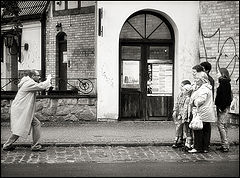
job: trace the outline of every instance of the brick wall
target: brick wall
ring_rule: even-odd
[[[208,37],[213,36],[210,38],[204,38],[203,44],[202,36],[200,39],[200,62],[206,61],[206,57],[204,47],[204,43],[206,48],[207,59],[212,65],[212,69],[211,74],[215,80],[215,91],[218,85],[218,81],[216,75],[216,66],[218,63],[220,67],[227,67],[231,76],[231,83],[232,89],[234,96],[239,97],[239,81],[237,81],[239,74],[239,12],[239,1],[200,1],[200,15],[201,25],[204,36]],[[219,53],[223,53],[218,60]],[[236,58],[233,58],[234,54],[238,54]],[[235,42],[236,46],[233,46]],[[214,35],[215,31],[217,33]],[[218,35],[220,31],[220,36]]]
[[[52,73],[53,77],[57,77],[56,74],[56,63],[57,59],[56,42],[56,37],[58,33],[55,26],[56,26],[57,22],[61,22],[62,26],[62,32],[65,32],[67,36],[67,55],[70,62],[70,67],[67,68],[67,78],[96,78],[96,74],[95,51],[95,13],[83,13],[85,14],[70,15],[54,16],[52,17],[48,16],[46,26],[46,74]]]

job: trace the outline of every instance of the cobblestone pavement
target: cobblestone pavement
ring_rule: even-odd
[[[55,147],[57,146],[47,147],[47,152],[32,152],[29,147],[18,147],[13,151],[1,151],[1,164],[30,163],[36,164],[39,163],[66,163],[89,162],[105,163],[124,162],[133,162],[142,161],[157,162],[161,161],[172,162],[187,162],[208,161],[212,162],[217,161],[227,161],[225,160],[234,161],[239,160],[239,145],[233,145],[228,153],[224,153],[214,150],[217,148],[213,145],[208,153],[195,153],[193,154],[182,151],[181,148],[174,149],[169,146],[139,146],[135,147],[115,146],[84,146],[72,147],[74,146],[66,147]]]

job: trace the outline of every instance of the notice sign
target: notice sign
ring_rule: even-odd
[[[148,96],[171,96],[172,94],[172,64],[152,64],[152,79],[151,83],[149,87],[151,88],[151,94],[148,94]]]
[[[122,68],[123,66],[122,86],[125,88],[138,88],[140,87],[139,70],[139,61],[123,61],[123,65]]]

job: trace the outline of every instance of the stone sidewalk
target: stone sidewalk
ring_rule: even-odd
[[[88,162],[108,162],[112,163],[123,162],[150,161],[185,162],[210,161],[210,162],[227,160],[232,161],[239,160],[239,126],[229,126],[229,140],[231,144],[230,152],[226,153],[216,151],[216,147],[220,142],[220,137],[217,128],[215,124],[212,125],[211,146],[209,153],[201,153],[193,154],[182,151],[180,148],[176,149],[171,148],[172,143],[175,135],[175,126],[173,122],[164,121],[162,122],[135,122],[118,122],[70,123],[42,123],[42,130],[41,143],[47,148],[47,152],[31,152],[30,147],[32,140],[31,135],[26,139],[21,138],[14,144],[18,147],[13,151],[1,151],[1,163],[6,164],[33,163],[65,163]],[[10,134],[10,129],[9,124],[1,124],[1,145],[5,142]]]
[[[210,162],[221,161],[239,161],[239,145],[233,145],[228,153],[223,153],[219,151],[216,151],[216,146],[211,146],[209,153],[191,153],[185,152],[180,148],[174,149],[169,146],[138,146],[134,147],[118,146],[92,146],[60,147],[53,146],[47,147],[47,152],[33,152],[27,147],[18,147],[13,151],[1,151],[1,164],[23,164],[27,163],[31,164],[46,163],[71,163],[88,162],[107,163],[130,162],[146,161],[151,162],[197,162],[206,161]]]
[[[57,123],[42,123],[41,143],[47,146],[104,146],[108,145],[115,146],[168,146],[172,145],[175,135],[175,124],[171,121],[154,121],[142,122],[123,121],[119,122],[111,122],[77,123],[73,122]],[[230,126],[228,133],[229,138],[229,142],[233,145],[239,144],[239,126]],[[212,124],[211,140],[211,144],[214,145],[220,144],[220,136],[216,124]],[[1,129],[1,145],[6,141],[10,134],[10,129],[9,124],[2,124]],[[20,138],[15,144],[25,146],[30,146],[32,142],[31,134],[27,139]]]

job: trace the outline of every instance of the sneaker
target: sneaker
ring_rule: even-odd
[[[193,148],[194,149],[189,150],[188,153],[198,153],[198,151],[197,150]]]
[[[35,145],[35,146],[31,148],[31,151],[36,152],[42,152],[46,151],[46,149],[42,147],[42,146],[38,144],[39,145]]]
[[[11,145],[4,147],[3,148],[4,151],[11,151],[15,150],[16,147],[11,144]]]

